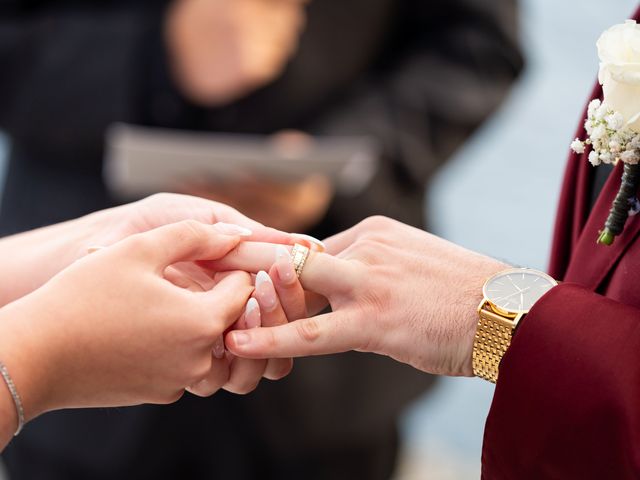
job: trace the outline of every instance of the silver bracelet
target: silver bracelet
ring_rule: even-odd
[[[10,375],[5,365],[0,361],[0,373],[5,381],[14,402],[18,419],[18,425],[14,436],[17,436],[21,431],[25,423],[24,409],[22,403],[20,396]]]

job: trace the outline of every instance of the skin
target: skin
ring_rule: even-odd
[[[214,228],[189,220],[133,236],[78,261],[54,277],[43,287],[0,310],[0,350],[23,401],[26,420],[59,408],[133,405],[143,403],[169,403],[181,398],[185,388],[206,379],[222,387],[229,377],[229,365],[225,358],[215,360],[212,353],[213,343],[239,316],[253,290],[250,276],[243,272],[235,272],[219,277],[214,288],[206,292],[195,292],[179,287],[164,279],[164,269],[177,262],[222,257],[239,243],[240,237],[219,234]],[[5,418],[14,418],[13,425],[3,424],[2,441],[4,446],[15,427],[15,412],[10,409]]]
[[[228,349],[236,355],[248,358],[292,357],[327,354],[353,350],[386,355],[428,373],[456,376],[472,376],[471,354],[477,322],[477,308],[482,298],[482,287],[487,278],[508,267],[501,262],[467,250],[425,232],[383,217],[373,217],[348,230],[325,241],[328,253],[311,252],[301,277],[304,288],[322,295],[333,308],[331,313],[296,321],[285,325],[242,332],[228,332],[225,341]],[[272,261],[276,246],[257,243],[247,243],[238,246],[234,254],[213,263],[222,269],[242,269],[261,268]],[[322,304],[315,301],[317,308],[308,312],[313,315]]]
[[[164,225],[189,219],[208,224],[223,222],[249,228],[253,234],[246,239],[286,244],[294,241],[290,235],[264,226],[248,218],[229,206],[203,199],[184,195],[163,193],[123,206],[97,212],[78,219],[29,232],[0,239],[0,251],[3,257],[3,271],[0,277],[0,305],[4,305],[25,295],[40,287],[52,277],[78,259],[84,257],[91,246],[109,246],[133,234],[145,232]]]
[[[176,0],[168,12],[165,29],[166,39],[176,82],[186,97],[198,104],[211,107],[230,103],[271,82],[280,75],[290,57],[295,53],[305,22],[304,0]]]
[[[254,292],[253,280],[249,274],[237,271],[219,274],[210,269],[203,269],[196,261],[222,257],[245,239],[291,243],[296,239],[252,221],[230,207],[206,200],[182,195],[160,194],[132,204],[100,212],[69,222],[0,240],[0,251],[5,259],[0,285],[3,306],[0,310],[0,352],[22,398],[28,420],[48,411],[60,408],[165,403],[177,400],[186,389],[197,395],[207,396],[222,388],[246,393],[256,386],[263,374],[268,378],[280,378],[290,372],[291,360],[235,360],[233,355],[223,350],[222,335],[242,316],[247,300]],[[8,388],[0,386],[0,449],[6,445],[17,424],[17,416]],[[287,322],[282,310],[267,316],[266,327]],[[259,364],[264,368],[238,369],[233,366]],[[99,246],[93,254],[86,255],[90,246]]]

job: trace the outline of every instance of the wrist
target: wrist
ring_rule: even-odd
[[[474,274],[469,277],[469,280],[466,299],[461,303],[463,310],[461,317],[463,319],[463,329],[459,346],[458,357],[460,362],[459,369],[461,376],[474,377],[473,360],[473,349],[479,320],[478,313],[478,307],[483,299],[483,287],[488,279],[499,272],[510,268],[510,266],[496,260],[487,258],[483,265],[474,267]]]
[[[55,343],[53,338],[45,339],[46,333],[32,324],[38,312],[32,311],[30,299],[33,294],[0,309],[0,359],[6,367],[21,399],[25,420],[27,422],[45,412],[53,409],[52,380],[52,372],[56,367],[55,359],[50,354]],[[11,394],[5,384],[3,395],[3,405],[8,401],[12,410],[12,427],[17,426],[17,412]]]

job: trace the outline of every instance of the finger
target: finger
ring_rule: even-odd
[[[265,360],[256,360],[236,358],[231,361],[229,378],[223,388],[228,391],[239,394],[247,393],[254,389],[257,385],[265,371],[267,363]],[[262,322],[260,309],[257,300],[251,297],[247,303],[245,311],[241,319],[237,324],[238,329],[247,328],[256,328],[260,327]]]
[[[256,287],[253,300],[257,299],[257,304],[261,313],[261,325],[267,327],[281,325],[288,323],[288,318],[283,307],[283,303],[278,294],[270,276],[265,271],[260,271],[256,277]],[[288,358],[284,359],[271,359],[267,362],[264,377],[271,380],[278,380],[289,374],[293,365],[292,359]],[[296,277],[295,282],[299,287],[304,309],[304,293]]]
[[[285,377],[290,374],[293,368],[293,359],[289,358],[274,358],[268,360],[266,368],[263,377],[270,380],[276,381],[281,379]]]
[[[213,289],[208,292],[201,293],[205,303],[205,309],[210,310],[221,323],[220,328],[224,331],[236,322],[243,312],[250,296],[253,291],[250,275],[244,272],[233,272],[220,280]]]
[[[164,274],[165,279],[175,285],[181,288],[187,289],[194,292],[200,292],[204,291],[202,285],[196,281],[189,275],[185,272],[173,266],[169,266],[171,267],[166,268]]]
[[[255,389],[259,383],[265,372],[267,361],[260,359],[258,360],[235,357],[233,357],[229,369],[229,379],[223,387],[224,390],[237,394],[245,394],[249,393]]]
[[[254,298],[259,306],[262,320],[262,326],[275,326],[287,323],[287,317],[276,292],[276,290],[271,278],[266,272],[261,270],[256,276]]]
[[[340,259],[324,253],[310,251],[300,278],[301,283],[305,290],[311,290],[327,297],[350,290],[353,286],[357,284],[360,273],[357,262]],[[243,242],[226,256],[218,260],[201,262],[204,267],[215,271],[240,270],[256,273],[261,270],[269,270],[275,262],[278,249],[278,245],[265,243]]]
[[[155,263],[161,273],[170,265],[178,262],[221,258],[238,245],[241,239],[238,235],[226,235],[219,233],[215,226],[203,224],[195,221],[188,220],[159,227],[148,232],[131,236],[123,241],[124,248],[129,247],[136,256],[142,256]]]
[[[307,316],[305,292],[298,278],[291,262],[289,253],[284,247],[277,249],[276,262],[270,269],[269,274],[271,278],[276,292],[285,314],[286,319],[291,322]]]
[[[295,239],[289,234],[264,225],[245,216],[233,208],[227,207],[217,217],[218,221],[226,222],[242,226],[251,230],[252,235],[247,239],[253,241],[280,244],[293,244]]]
[[[211,369],[205,377],[197,383],[187,388],[186,390],[195,395],[202,397],[207,397],[212,395],[220,389],[228,382],[230,373],[229,364],[230,364],[229,359],[224,356],[220,359],[213,359]]]
[[[361,327],[355,316],[346,312],[334,312],[289,323],[285,325],[274,327],[266,327],[243,331],[233,331],[228,333],[225,338],[225,343],[229,351],[238,356],[246,358],[282,358],[329,354],[343,352],[351,350],[365,350],[368,343],[368,330]]]

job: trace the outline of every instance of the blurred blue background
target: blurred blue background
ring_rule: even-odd
[[[515,264],[545,269],[559,186],[569,143],[596,75],[597,65],[595,41],[604,29],[627,18],[638,3],[631,0],[523,0],[522,5],[522,35],[527,57],[527,70],[502,110],[462,149],[433,183],[428,204],[433,231],[455,242]],[[482,381],[471,379],[445,379],[429,397],[417,403],[404,418],[405,449],[397,480],[479,478],[480,453],[483,427],[492,396],[492,387]],[[0,154],[5,143],[0,137]]]

